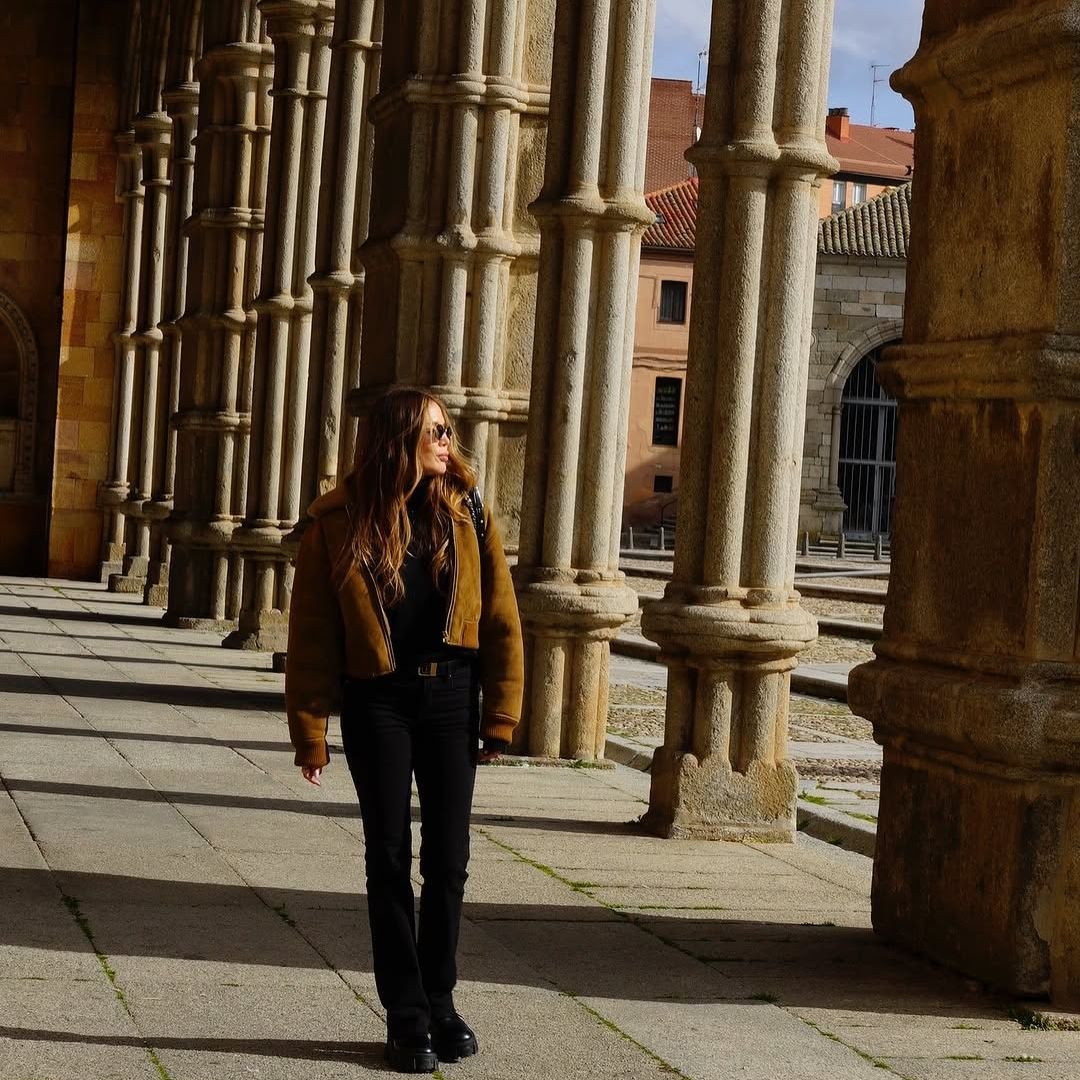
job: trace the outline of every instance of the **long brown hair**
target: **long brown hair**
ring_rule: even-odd
[[[401,571],[413,537],[406,503],[423,476],[419,449],[430,425],[429,406],[432,402],[441,410],[444,424],[450,417],[444,402],[430,392],[398,386],[385,392],[372,404],[358,449],[349,498],[350,535],[343,556],[369,570],[384,606],[392,606],[405,596]],[[426,498],[418,516],[418,527],[427,534],[421,538],[425,551],[431,552],[433,580],[445,592],[451,571],[453,520],[470,521],[465,499],[476,483],[476,474],[456,438],[451,440],[446,473],[428,479]]]

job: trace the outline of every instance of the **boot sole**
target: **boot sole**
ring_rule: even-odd
[[[435,1046],[435,1051],[439,1061],[446,1063],[452,1063],[464,1058],[476,1055],[478,1052],[478,1043],[475,1038],[469,1042],[463,1044],[452,1049],[444,1048],[440,1049],[438,1045]]]
[[[388,1051],[384,1056],[390,1066],[396,1071],[406,1073],[432,1073],[438,1066],[438,1059],[435,1053],[413,1055],[392,1053]]]

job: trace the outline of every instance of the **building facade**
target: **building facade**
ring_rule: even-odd
[[[876,365],[882,350],[902,337],[907,249],[910,233],[910,185],[902,185],[822,220],[819,224],[798,530],[816,540],[845,534],[854,537],[889,536],[895,480],[895,402],[876,378]],[[657,526],[675,522],[679,481],[679,461],[697,210],[697,180],[689,180],[646,197],[657,219],[644,236],[640,271],[623,519],[628,526]]]

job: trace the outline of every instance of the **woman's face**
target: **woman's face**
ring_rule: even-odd
[[[427,418],[420,437],[419,459],[424,477],[444,475],[446,471],[450,450],[451,434],[448,421],[438,404],[429,400],[427,408]]]

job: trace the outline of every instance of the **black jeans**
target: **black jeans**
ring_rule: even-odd
[[[341,724],[345,755],[358,793],[364,829],[368,902],[376,984],[391,1036],[398,1037],[428,1032],[431,1015],[445,1015],[453,1010],[457,945],[469,854],[469,822],[475,777],[477,734],[474,666],[469,659],[447,663],[447,674],[421,677],[415,667],[380,678],[347,682]],[[411,780],[415,773],[421,812],[420,868],[423,879],[418,933],[414,921],[414,895],[411,880]]]

